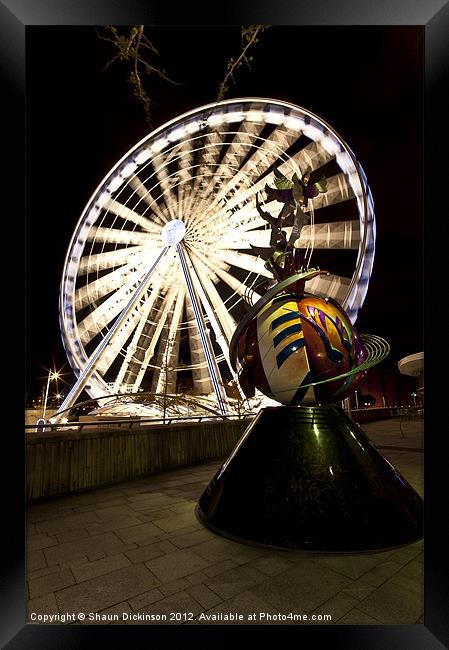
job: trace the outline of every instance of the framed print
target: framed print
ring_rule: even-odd
[[[447,581],[442,567],[441,520],[444,515],[444,422],[439,424],[445,397],[433,370],[444,363],[445,331],[436,315],[443,306],[442,236],[445,146],[448,7],[442,0],[415,4],[397,0],[367,8],[356,3],[292,3],[288,6],[188,7],[173,17],[171,8],[137,1],[118,4],[2,0],[0,4],[6,135],[4,157],[7,164],[4,222],[6,263],[4,320],[13,333],[4,343],[7,380],[5,410],[9,417],[5,458],[14,471],[5,500],[7,576],[3,583],[3,644],[8,648],[76,646],[110,639],[140,647],[151,641],[229,643],[235,638],[331,644],[339,648],[440,648],[447,643]],[[367,547],[338,547],[347,552],[368,551],[349,571],[331,560],[335,547],[319,547],[329,554],[295,564],[277,541],[272,555],[210,558],[203,525],[186,519],[184,504],[176,500],[177,474],[156,506],[129,510],[113,485],[158,472],[154,469],[95,480],[87,456],[83,481],[76,488],[41,488],[38,480],[52,471],[48,459],[38,461],[23,441],[17,382],[8,373],[24,375],[28,406],[45,420],[46,410],[70,412],[85,390],[101,411],[101,390],[119,386],[121,379],[154,387],[182,385],[186,395],[207,380],[219,416],[226,415],[223,367],[227,356],[215,354],[222,330],[232,339],[232,327],[242,316],[238,301],[278,270],[278,283],[285,281],[273,231],[265,224],[253,239],[244,217],[245,209],[263,221],[268,205],[299,201],[303,209],[328,209],[327,229],[301,224],[305,254],[322,240],[322,258],[308,267],[318,274],[335,260],[335,299],[342,301],[358,331],[386,340],[392,373],[402,359],[426,349],[425,381],[427,385],[424,449],[406,449],[424,460],[424,578],[420,578],[416,555],[384,557],[387,566],[375,573]],[[260,332],[277,327],[259,322],[234,354],[253,363],[247,375],[268,397],[278,397],[290,351],[274,357],[280,379],[253,359],[258,344],[264,360],[272,353],[262,348]],[[219,618],[244,596],[255,606],[271,605],[266,617],[282,612],[290,593],[309,600],[305,612],[332,611],[335,623],[249,618],[243,605],[235,609],[236,620]],[[133,353],[139,365],[125,367],[128,333],[113,355],[114,328],[128,321],[139,304],[152,326],[140,331],[152,352]],[[167,250],[175,251],[172,279],[153,302],[142,302],[148,276],[139,277],[139,259],[152,258],[149,274],[161,272]],[[211,173],[203,193],[225,216],[210,227],[197,213],[195,190],[203,183],[191,171],[204,165],[226,173],[216,184]],[[150,603],[154,613],[177,601],[198,607],[191,619],[142,626],[133,616]],[[141,163],[158,179],[151,191],[153,213],[161,220],[156,243],[139,204],[144,192],[135,173]],[[368,221],[358,217],[357,173],[366,185],[365,203],[377,218],[370,242],[358,245]],[[404,598],[410,588],[410,606],[395,610],[385,583],[409,562],[411,573],[395,584]],[[93,500],[57,502],[75,493],[87,495],[104,487],[112,496],[99,515]],[[363,384],[351,408],[359,408],[362,395],[384,408],[387,389]],[[125,612],[129,619],[114,620],[114,629],[95,618],[84,623],[85,612]],[[190,141],[162,164],[158,157],[166,145],[188,134]],[[31,490],[25,471],[26,456],[43,467]],[[109,271],[122,275],[123,246],[134,248],[126,259],[126,279],[112,287]],[[230,575],[225,589],[212,568],[227,562]],[[321,322],[345,323],[345,314],[321,312]],[[103,364],[87,375],[88,365],[102,345]],[[142,291],[131,300],[125,285],[138,277]],[[34,532],[37,553],[27,554],[27,525]],[[195,133],[197,118],[214,125],[205,135]],[[63,477],[69,451],[58,457],[56,475]],[[273,344],[298,342],[279,329]],[[175,544],[169,534],[185,525],[184,541]],[[281,408],[299,405],[297,386]],[[125,533],[117,538],[107,522],[116,519]],[[289,172],[300,159],[301,187]],[[62,621],[60,613],[74,609],[83,616]],[[301,379],[305,398],[311,353]],[[322,580],[323,598],[311,593],[315,581]],[[168,374],[176,347],[177,379]],[[154,354],[162,374],[148,374]],[[232,237],[223,231],[226,218],[234,223]],[[59,449],[65,449],[62,432],[54,431]],[[18,321],[25,323],[25,337],[16,336]],[[61,523],[66,515],[78,524],[65,528]],[[229,214],[220,202],[228,189]],[[236,544],[245,534],[226,535]],[[167,329],[164,352],[158,338]],[[240,169],[241,180],[225,181]],[[59,613],[45,618],[45,606]],[[204,467],[195,480],[207,480]],[[319,296],[314,309],[325,310]],[[290,585],[304,581],[302,592]],[[285,166],[279,169],[273,150]],[[69,432],[75,446],[78,432]],[[193,158],[189,169],[181,160]],[[315,347],[324,340],[318,332]]]

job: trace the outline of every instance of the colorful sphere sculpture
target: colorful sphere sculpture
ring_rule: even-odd
[[[239,334],[237,341],[237,357],[240,364],[239,382],[247,396],[253,395],[255,387],[267,396],[285,405],[292,405],[337,402],[352,394],[367,370],[356,371],[367,358],[367,351],[361,338],[350,322],[349,318],[337,302],[329,298],[324,299],[304,292],[291,291],[287,288],[265,304]]]

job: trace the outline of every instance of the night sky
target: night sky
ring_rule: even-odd
[[[273,27],[264,33],[252,53],[251,69],[241,67],[226,98],[250,96],[268,97],[288,101],[310,110],[328,122],[350,146],[363,167],[374,199],[377,225],[376,257],[368,293],[356,324],[358,331],[384,336],[391,344],[390,363],[422,350],[422,134],[423,28],[419,27]],[[67,382],[72,385],[74,378],[67,363],[60,336],[58,310],[59,288],[65,257],[77,220],[93,191],[115,162],[150,131],[141,105],[132,96],[124,65],[119,63],[102,70],[115,51],[109,44],[99,40],[92,27],[27,27],[27,269],[26,273],[27,335],[26,390],[39,393],[49,368],[65,366]],[[236,27],[164,27],[145,30],[160,53],[160,60],[168,75],[183,85],[175,86],[154,79],[146,87],[155,104],[152,113],[152,129],[186,111],[214,101],[229,58],[240,53],[240,29]]]

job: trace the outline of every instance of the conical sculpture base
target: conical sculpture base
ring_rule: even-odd
[[[332,406],[312,407],[284,407],[264,408],[247,429],[228,459],[219,470],[199,500],[197,514],[200,520],[215,532],[238,541],[281,548],[310,550],[322,552],[354,552],[385,549],[410,543],[422,537],[422,500],[413,489],[372,444],[360,428],[340,408]]]

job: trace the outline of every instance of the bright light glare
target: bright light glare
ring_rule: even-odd
[[[161,151],[168,142],[168,140],[166,139],[160,139],[158,140],[152,144],[151,148],[152,152],[156,152],[157,153]]]
[[[303,120],[292,116],[286,116],[283,121],[283,123],[286,127],[291,129],[295,131],[300,131],[305,127],[304,122]]]
[[[185,135],[185,131],[184,127],[179,127],[170,133],[168,136],[169,141],[175,141],[180,139]]]
[[[210,116],[207,121],[210,126],[215,126],[223,122],[224,118],[223,114],[219,113]]]
[[[123,178],[127,178],[132,175],[137,168],[137,164],[134,162],[132,162],[125,166],[126,167],[122,170],[121,174]]]
[[[151,153],[149,149],[145,149],[137,155],[134,161],[138,164],[136,165],[141,165],[146,162],[151,158]]]
[[[284,116],[283,112],[275,111],[268,111],[266,114],[265,118],[267,123],[272,124],[280,125],[284,120]]]
[[[110,198],[110,192],[103,192],[99,197],[97,201],[97,206],[101,209]]]
[[[123,177],[122,179],[119,175],[113,179],[109,185],[108,184],[107,190],[111,193],[119,189],[123,182]]]
[[[255,110],[251,110],[247,112],[246,117],[247,121],[252,122],[263,122],[265,118],[264,112]]]
[[[243,112],[241,111],[231,111],[224,116],[224,121],[227,123],[238,122],[243,121],[244,117],[245,117]]]

